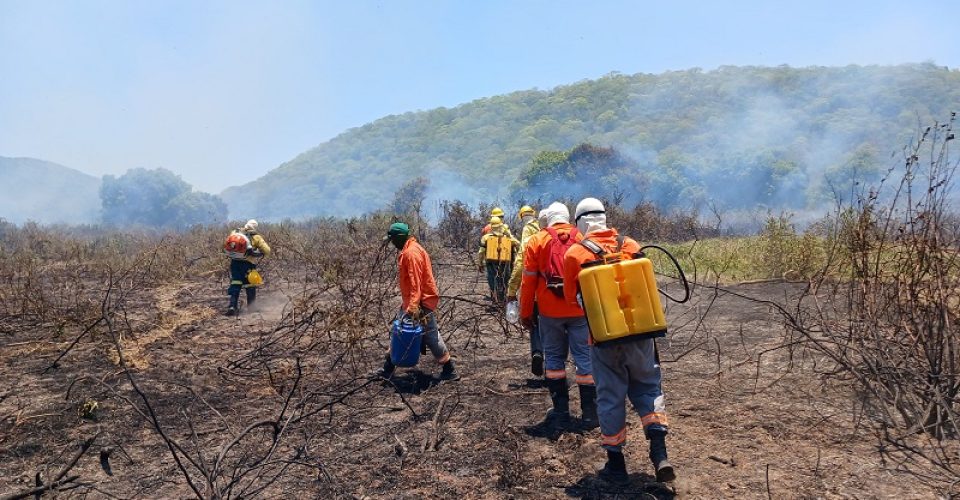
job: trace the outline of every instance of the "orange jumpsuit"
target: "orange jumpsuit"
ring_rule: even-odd
[[[576,383],[583,385],[594,385],[588,343],[589,334],[584,312],[577,303],[570,303],[547,288],[546,274],[549,269],[550,251],[552,236],[546,229],[530,236],[524,251],[524,269],[522,274],[520,296],[520,318],[533,318],[535,301],[539,314],[539,330],[542,340],[545,359],[545,375],[547,379],[566,380],[566,362],[568,351],[572,354],[576,367]],[[575,227],[568,223],[557,223],[550,227],[560,235],[569,233]],[[580,237],[578,232],[574,238],[577,242]]]
[[[439,302],[438,288],[432,270],[432,265],[429,255],[413,236],[410,236],[398,256],[399,280],[403,311],[409,313],[413,305],[417,305],[422,309],[424,329],[423,340],[430,349],[438,364],[443,364],[450,361],[450,353],[439,333],[435,312]]]

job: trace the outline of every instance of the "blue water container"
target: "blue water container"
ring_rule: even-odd
[[[390,349],[391,359],[395,366],[404,367],[409,367],[416,366],[419,360],[422,340],[423,328],[420,323],[406,319],[402,319],[398,318],[393,321],[391,329],[391,345]]]

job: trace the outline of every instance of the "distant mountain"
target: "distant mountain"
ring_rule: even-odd
[[[67,223],[71,224],[94,223],[98,220],[101,203],[99,196],[100,179],[58,164],[37,159],[0,157],[0,177],[3,181],[4,192],[0,199],[0,217],[10,222],[21,223],[30,220],[41,223]]]
[[[791,207],[823,205],[823,193],[835,190],[835,179],[853,179],[846,172],[865,168],[876,171],[889,164],[891,155],[908,142],[918,125],[949,117],[949,112],[960,110],[960,72],[928,63],[893,66],[794,67],[724,67],[706,72],[696,69],[659,74],[613,75],[546,90],[529,90],[476,100],[459,106],[389,116],[358,128],[351,129],[279,166],[253,182],[223,192],[232,217],[294,218],[318,215],[353,215],[385,206],[401,184],[422,175],[430,180],[431,197],[468,201],[514,200],[525,186],[526,170],[540,151],[566,151],[583,142],[614,148],[630,159],[648,182],[621,186],[635,195],[666,204],[695,200],[744,205],[755,189],[764,192],[763,200],[789,199]],[[564,193],[539,193],[548,198]],[[751,173],[730,177],[744,169]]]

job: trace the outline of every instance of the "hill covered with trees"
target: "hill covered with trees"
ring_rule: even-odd
[[[98,220],[100,211],[100,200],[98,194],[101,179],[58,164],[31,158],[20,158],[0,157],[0,170],[5,188],[0,200],[0,217],[12,223],[23,223],[29,220],[40,223],[59,223],[76,224],[93,223]]]
[[[194,225],[226,222],[227,206],[218,196],[194,190],[191,185],[169,170],[134,168],[119,176],[107,175],[101,179],[58,164],[31,158],[12,158],[0,157],[0,172],[8,189],[0,199],[0,218],[12,223],[21,224],[30,221],[43,224],[102,224],[121,227],[138,226],[172,229],[185,229]]]
[[[185,229],[197,224],[226,223],[227,207],[219,197],[205,192],[194,191],[191,185],[174,173],[162,168],[152,169],[134,168],[117,177],[110,175],[104,176],[100,194],[102,204],[103,222],[110,225],[122,226],[139,225],[172,229]]]
[[[427,199],[458,199],[469,202],[563,197],[556,184],[530,185],[531,171],[559,161],[582,143],[614,149],[624,167],[597,187],[615,187],[627,201],[651,201],[664,208],[707,201],[728,208],[758,205],[804,207],[821,205],[824,199],[843,194],[854,180],[874,177],[890,165],[891,157],[915,135],[918,127],[943,118],[960,106],[960,72],[928,63],[893,66],[793,67],[723,67],[709,72],[696,69],[659,74],[611,75],[546,90],[528,90],[477,100],[455,107],[389,116],[346,132],[302,154],[251,183],[226,190],[223,195],[233,217],[294,218],[318,215],[353,215],[387,206],[400,186],[421,176],[429,182]]]

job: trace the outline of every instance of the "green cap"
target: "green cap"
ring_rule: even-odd
[[[409,226],[405,223],[400,222],[396,222],[391,225],[387,233],[385,240],[387,240],[395,236],[406,236],[410,234]]]

